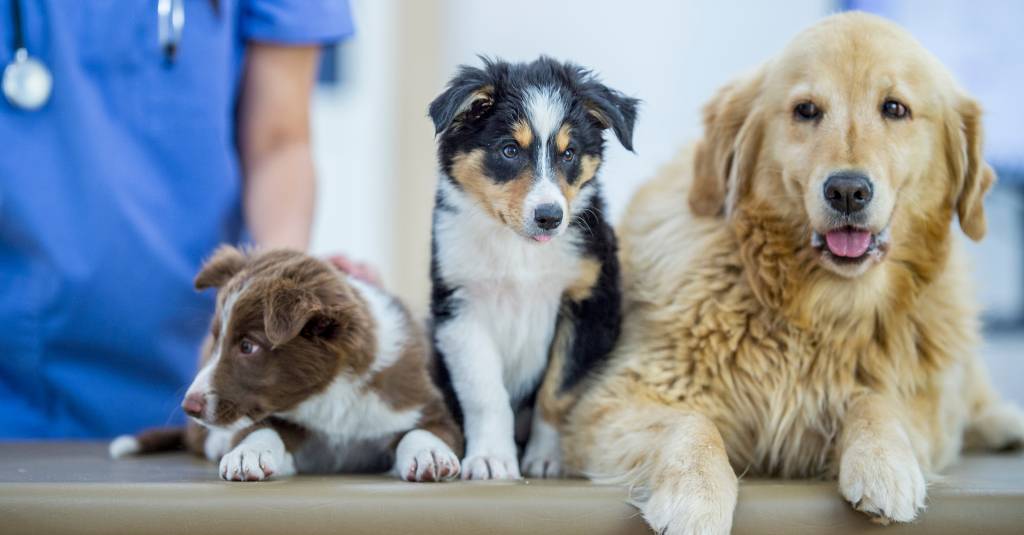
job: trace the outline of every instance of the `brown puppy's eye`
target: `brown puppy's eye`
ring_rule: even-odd
[[[568,148],[562,153],[562,157],[564,161],[568,162],[572,162],[574,158],[575,154],[575,153],[574,149],[570,148]]]
[[[502,149],[502,153],[504,157],[509,159],[513,159],[517,157],[519,153],[519,147],[514,144],[507,144]]]
[[[247,338],[241,340],[239,344],[239,348],[240,352],[244,355],[251,355],[256,353],[260,350],[260,346],[256,343]]]
[[[898,101],[891,99],[884,102],[881,110],[883,115],[888,118],[891,119],[899,120],[907,118],[910,114],[910,110],[905,105]]]
[[[810,121],[817,120],[821,115],[820,109],[812,102],[802,102],[794,107],[794,115],[798,120],[805,121]]]

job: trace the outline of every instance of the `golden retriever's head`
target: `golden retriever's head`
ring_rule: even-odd
[[[699,215],[727,214],[745,206],[800,220],[800,238],[824,269],[845,277],[858,277],[900,250],[944,249],[954,208],[964,232],[975,241],[983,237],[986,227],[981,198],[995,180],[992,169],[982,160],[980,106],[961,91],[945,68],[905,31],[880,18],[859,12],[831,16],[800,34],[779,57],[748,78],[724,87],[705,109],[705,136],[696,152],[694,184],[689,199],[692,210]]]

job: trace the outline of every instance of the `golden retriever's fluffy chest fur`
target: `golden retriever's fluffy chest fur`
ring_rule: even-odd
[[[836,464],[835,440],[849,402],[866,390],[885,392],[904,401],[929,405],[915,428],[935,450],[922,453],[938,467],[956,455],[966,411],[938,395],[948,377],[962,377],[963,373],[949,373],[970,351],[974,338],[961,301],[937,302],[926,292],[911,312],[892,310],[899,299],[879,301],[829,288],[830,301],[816,301],[812,289],[824,283],[807,269],[798,247],[788,250],[786,245],[759,236],[778,236],[778,228],[766,233],[765,221],[730,228],[721,221],[694,218],[668,203],[684,197],[681,183],[653,184],[639,194],[648,210],[630,219],[624,231],[625,281],[628,293],[625,335],[619,353],[631,355],[618,363],[630,391],[647,391],[661,403],[695,409],[712,419],[722,434],[732,465],[740,473],[794,477],[835,476]],[[891,273],[874,282],[879,292],[900,291],[900,273]],[[934,295],[948,295],[953,282],[937,281],[943,288]],[[789,302],[814,304],[810,309],[786,308]],[[951,406],[933,411],[942,401]],[[657,213],[661,206],[675,214]],[[678,251],[672,255],[660,254],[667,249]]]

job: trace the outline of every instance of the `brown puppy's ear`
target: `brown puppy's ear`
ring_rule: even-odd
[[[744,143],[756,142],[756,149],[760,146],[760,124],[753,124],[756,97],[760,94],[764,76],[762,69],[750,77],[732,82],[721,89],[705,106],[703,111],[704,135],[697,145],[694,157],[694,176],[688,199],[692,211],[697,215],[711,217],[727,212],[732,208],[730,200],[735,201],[746,187],[746,172],[751,171],[755,151],[748,149],[743,151],[746,161],[743,170],[737,168],[737,153]],[[735,191],[729,192],[730,187],[736,187]]]
[[[245,266],[247,258],[239,249],[229,245],[221,245],[204,264],[194,280],[195,289],[217,288],[221,287]]]
[[[947,160],[951,162],[953,176],[958,179],[959,187],[956,204],[960,225],[964,233],[974,241],[979,241],[984,237],[987,227],[983,204],[984,196],[995,182],[996,176],[989,164],[984,161],[982,146],[983,136],[981,121],[981,107],[975,100],[962,96],[959,107],[947,127],[947,132],[950,139],[947,145]]]
[[[314,293],[304,289],[293,287],[284,287],[271,291],[266,303],[264,317],[266,335],[274,348],[297,337],[307,323],[323,310],[323,305]]]

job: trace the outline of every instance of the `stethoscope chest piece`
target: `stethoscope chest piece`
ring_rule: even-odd
[[[52,92],[53,80],[49,69],[40,61],[30,56],[25,48],[19,48],[15,53],[14,60],[4,68],[2,79],[2,91],[6,99],[14,106],[29,111],[37,110],[47,103]]]

